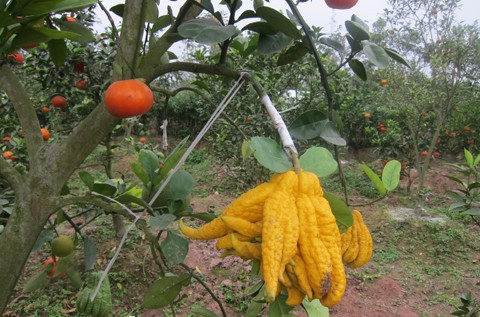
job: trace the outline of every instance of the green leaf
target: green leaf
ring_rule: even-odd
[[[300,156],[300,163],[303,170],[311,172],[315,174],[320,178],[326,177],[334,173],[337,169],[338,165],[331,153],[328,149],[321,147],[310,147],[304,154]]]
[[[472,154],[468,149],[464,148],[464,154],[467,164],[470,169],[474,169],[474,158]]]
[[[110,11],[117,15],[118,16],[123,18],[124,9],[125,5],[123,4],[119,4],[112,7],[111,7],[109,11]]]
[[[172,177],[167,185],[159,196],[151,206],[157,207],[162,206],[167,206],[168,202],[173,202],[178,200],[182,200],[190,194],[192,190],[195,185],[195,181],[191,175],[187,171],[183,170],[178,170]],[[159,186],[158,186],[152,191],[152,195],[154,194]]]
[[[188,137],[187,137],[182,140],[168,156],[163,164],[162,168],[161,168],[159,173],[155,179],[154,178],[154,183],[155,187],[157,185],[166,178],[169,173],[177,164],[183,155],[186,151],[186,143],[188,139]]]
[[[398,62],[408,67],[408,68],[412,68],[411,67],[409,64],[401,54],[397,51],[393,49],[389,48],[384,48],[385,51],[389,56],[391,58],[397,62]]]
[[[189,216],[194,218],[202,220],[206,222],[209,222],[216,218],[217,217],[213,214],[209,213],[191,213],[193,214],[189,214]]]
[[[79,36],[72,39],[73,40],[79,43],[84,44],[95,41],[95,37],[91,31],[91,30],[84,26],[78,23],[67,22],[63,22],[60,24],[60,28],[62,31],[66,31],[72,33],[78,34]]]
[[[150,226],[155,230],[159,231],[167,229],[168,226],[176,220],[176,216],[172,214],[161,214],[163,215],[158,215],[150,218],[149,221]]]
[[[360,164],[360,167],[364,172],[370,179],[374,184],[381,195],[386,195],[387,191],[387,190],[378,175],[365,164]]]
[[[213,5],[210,0],[201,0],[196,2],[207,11],[213,15],[215,14],[215,10],[213,6]]]
[[[302,305],[307,313],[308,317],[329,317],[329,310],[328,308],[323,306],[318,299],[315,299],[311,301],[308,301],[308,299],[304,299],[302,303]]]
[[[184,261],[188,253],[188,240],[182,236],[176,234],[172,231],[169,230],[166,238],[162,241],[161,245],[162,252],[165,257],[169,263],[173,265],[181,263]]]
[[[163,15],[159,17],[158,17],[156,21],[154,23],[152,27],[152,32],[154,33],[170,25],[171,25],[171,19],[169,15]]]
[[[401,163],[399,161],[395,160],[391,160],[384,166],[382,174],[382,182],[387,191],[392,191],[398,186],[400,178],[401,167]]]
[[[326,116],[322,112],[315,110],[311,110],[306,112],[305,112],[295,119],[289,127],[289,131],[292,137],[301,140],[305,140],[314,138],[319,136],[322,124],[325,122]]]
[[[219,317],[218,315],[211,311],[203,307],[199,306],[194,306],[190,311],[190,313],[196,315],[194,316],[212,317]]]
[[[306,55],[309,51],[308,47],[307,47],[301,42],[296,42],[295,44],[279,55],[277,61],[277,65],[280,66],[286,65],[294,62],[300,59]]]
[[[248,306],[247,310],[245,313],[245,317],[258,317],[264,308],[265,304],[260,302],[254,301],[252,301]]]
[[[286,302],[287,296],[286,296],[282,294],[278,296],[274,302],[270,304],[269,309],[268,316],[271,317],[291,317],[295,315],[288,313],[294,308],[286,304]]]
[[[10,25],[19,23],[24,21],[26,19],[20,19],[12,17],[10,14],[4,11],[0,11],[0,28],[3,28]]]
[[[351,209],[346,205],[344,201],[334,195],[330,193],[324,192],[323,196],[329,203],[338,225],[341,232],[343,232],[349,227],[353,224],[353,217]]]
[[[80,38],[80,35],[76,33],[67,31],[60,31],[55,29],[40,27],[24,27],[18,32],[12,42],[12,47],[18,48],[27,45],[34,43],[47,42],[54,39],[58,40],[65,39],[70,39],[75,40]]]
[[[342,138],[340,134],[336,128],[334,123],[332,121],[326,120],[320,132],[320,137],[324,139],[326,141],[332,144],[340,146],[346,146],[346,140]]]
[[[301,39],[301,34],[294,23],[289,19],[279,12],[272,8],[264,6],[260,6],[256,11],[256,14],[261,18],[268,22],[271,27],[276,31],[284,34],[291,38],[296,39]]]
[[[113,196],[117,191],[117,187],[111,184],[107,183],[95,183],[93,186],[93,187],[92,191],[103,195],[106,196]]]
[[[480,208],[471,208],[466,210],[462,213],[465,214],[475,216],[480,216]]]
[[[251,140],[251,145],[255,150],[254,155],[258,162],[263,166],[272,171],[276,173],[282,173],[287,171],[292,168],[292,164],[290,161],[288,156],[280,145],[275,141],[271,139],[263,137],[253,137]]]
[[[183,23],[178,27],[178,33],[183,37],[192,39],[202,44],[211,44],[220,43],[232,37],[239,32],[235,26],[231,25],[224,26],[211,19],[201,18],[190,20]]]
[[[153,181],[156,175],[156,172],[159,167],[160,161],[156,154],[153,152],[149,150],[141,149],[139,152],[139,156],[138,158],[141,165],[147,174],[149,179],[149,181],[153,183]]]
[[[261,54],[271,55],[276,53],[288,47],[292,43],[292,39],[284,34],[279,32],[273,35],[261,34],[260,35],[258,40],[257,49]]]
[[[244,30],[249,30],[260,34],[271,35],[275,35],[277,32],[270,24],[264,21],[257,21],[246,25],[246,26],[242,28],[242,32]]]
[[[246,10],[242,12],[238,18],[237,21],[239,21],[245,19],[258,17],[257,16],[254,10]]]
[[[98,2],[98,0],[59,0],[54,1],[50,0],[32,0],[25,6],[22,9],[19,13],[19,15],[41,15],[48,14],[53,12],[66,11],[72,11],[86,7],[90,6]]]
[[[474,161],[473,166],[476,167],[480,162],[480,154],[478,154]]]
[[[365,43],[363,43],[363,50],[369,61],[376,65],[377,67],[382,68],[386,68],[389,64],[390,60],[389,56],[383,48],[373,43],[369,42]]]
[[[182,274],[178,276],[166,276],[158,280],[151,285],[148,289],[146,293],[143,298],[142,307],[150,309],[160,308],[168,306],[177,296],[180,292],[182,288],[190,284],[190,275],[186,274]]]
[[[85,271],[88,271],[93,269],[95,265],[96,257],[96,246],[95,241],[90,238],[89,236],[85,235],[83,235],[84,247],[84,261]]]
[[[365,30],[369,32],[369,26],[360,18],[356,15],[352,15],[351,20],[352,21],[358,24]]]
[[[91,191],[93,190],[93,186],[95,182],[95,181],[92,175],[89,173],[85,171],[80,171],[78,174],[83,183],[87,186],[87,188]]]
[[[128,205],[133,203],[143,207],[150,211],[153,214],[153,210],[151,206],[145,201],[139,197],[133,195],[128,192],[125,193],[115,198],[120,203]]]
[[[245,139],[242,143],[242,149],[241,147],[242,154],[242,158],[244,161],[251,156],[254,152],[254,150],[252,146],[251,145],[250,141],[246,140]]]
[[[63,66],[67,55],[67,47],[65,41],[61,39],[54,39],[56,40],[51,40],[48,42],[48,46],[49,54],[50,58],[57,68],[59,68]]]
[[[348,43],[349,43],[352,53],[356,53],[361,51],[363,48],[361,41],[355,40],[354,38],[347,34],[346,37]]]
[[[131,162],[131,168],[132,170],[135,174],[142,182],[145,187],[148,187],[149,181],[150,183],[148,174],[146,171],[139,163],[135,162]]]
[[[348,32],[353,38],[354,39],[358,41],[369,40],[370,36],[368,30],[365,29],[363,25],[357,22],[351,21],[346,21],[345,24],[346,28]]]
[[[159,13],[158,7],[155,1],[156,0],[147,0],[146,5],[145,11],[146,13],[145,17],[145,21],[149,23],[155,23],[158,17]]]
[[[345,50],[345,49],[341,43],[333,39],[326,37],[321,37],[319,40],[320,43],[325,45],[329,47],[334,49],[339,52],[344,52]]]
[[[26,293],[30,292],[43,288],[47,285],[48,281],[47,274],[47,270],[51,270],[53,268],[53,264],[50,264],[50,265],[33,275],[26,283],[23,289],[23,292]]]
[[[368,80],[367,79],[367,73],[365,67],[362,62],[356,59],[353,59],[349,61],[349,66],[352,70],[358,77],[364,81]]]

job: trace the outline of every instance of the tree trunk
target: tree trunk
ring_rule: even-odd
[[[26,187],[24,195],[17,195],[17,200],[13,211],[9,219],[8,224],[0,236],[0,249],[2,254],[0,264],[0,315],[2,315],[13,292],[16,284],[28,259],[29,255],[51,212],[51,206],[46,199],[38,199],[43,194],[38,192],[41,187],[31,188],[30,193]],[[44,197],[49,196],[46,192]]]

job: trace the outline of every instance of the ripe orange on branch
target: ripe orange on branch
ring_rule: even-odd
[[[118,118],[126,118],[138,116],[143,114],[150,110],[154,102],[154,96],[147,84],[135,79],[128,80],[123,80],[112,83],[107,90],[104,97],[104,102],[109,113]]]
[[[51,99],[51,103],[54,107],[59,108],[64,108],[67,104],[67,99],[65,97],[58,95]]]
[[[351,8],[357,4],[358,0],[325,0],[326,4],[331,8],[336,9],[347,9]]]
[[[40,129],[42,136],[42,137],[44,141],[48,141],[50,137],[50,132],[45,128],[41,128],[41,131]]]
[[[363,117],[369,119],[367,118],[371,118],[371,114],[370,113],[367,113],[363,114]]]
[[[14,153],[11,151],[7,151],[2,154],[2,155],[4,159],[14,161],[16,160],[14,156]]]

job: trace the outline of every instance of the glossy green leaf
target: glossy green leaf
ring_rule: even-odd
[[[274,302],[270,304],[268,313],[268,317],[294,317],[294,315],[288,313],[294,308],[286,304],[286,302],[287,296],[282,294],[276,298]]]
[[[166,178],[169,173],[177,164],[182,157],[186,150],[186,144],[188,140],[188,136],[180,142],[168,156],[163,163],[163,165],[158,175],[157,176],[154,180],[154,184],[155,186],[159,184]]]
[[[150,217],[149,221],[149,225],[151,226],[153,230],[155,230],[159,231],[167,229],[168,226],[176,220],[176,216],[172,214],[163,214],[161,215],[157,215],[153,217]]]
[[[87,188],[91,191],[93,190],[93,186],[95,181],[92,175],[89,173],[85,171],[80,171],[78,174],[83,183],[87,186]]]
[[[320,134],[321,128],[325,121],[326,117],[322,112],[315,110],[312,110],[305,112],[295,119],[289,127],[289,131],[292,137],[296,139],[303,140],[311,139],[319,136]]]
[[[397,51],[393,49],[389,48],[384,48],[385,51],[389,56],[391,58],[397,62],[406,66],[409,68],[411,68],[411,67],[404,57]]]
[[[20,19],[12,17],[10,14],[4,11],[0,11],[0,28],[3,28],[7,26],[19,23],[25,20],[26,19]]]
[[[44,288],[47,284],[48,283],[47,272],[53,269],[53,263],[46,267],[47,268],[42,268],[40,272],[35,273],[26,283],[23,289],[23,292],[26,293],[32,292],[39,289]]]
[[[389,56],[385,50],[381,47],[373,43],[369,42],[365,43],[363,43],[363,50],[369,61],[376,65],[377,67],[382,68],[386,68],[389,64],[390,60]]]
[[[48,14],[53,12],[68,11],[72,11],[86,7],[90,6],[98,2],[98,0],[62,0],[58,1],[46,0],[30,0],[27,6],[26,4],[19,13],[19,15],[41,15]]]
[[[146,11],[145,17],[145,21],[149,23],[155,23],[158,17],[159,13],[158,7],[156,1],[154,0],[147,0],[146,4],[145,13]]]
[[[192,39],[199,43],[204,44],[211,44],[220,43],[232,37],[238,33],[238,29],[232,25],[228,25],[224,26],[219,24],[211,19],[201,18],[190,20],[183,23],[178,27],[178,33],[183,37]]]
[[[387,191],[387,190],[378,175],[365,164],[360,164],[360,167],[364,172],[370,179],[374,184],[381,195],[386,195]]]
[[[133,203],[143,207],[153,213],[153,210],[149,204],[141,198],[127,192],[115,198],[117,201],[123,204],[128,205]]]
[[[212,311],[200,306],[195,306],[190,310],[190,314],[194,314],[195,316],[210,317],[220,317]]]
[[[251,301],[248,306],[247,310],[245,313],[245,317],[258,317],[264,308],[265,304],[260,302],[255,301]]]
[[[334,49],[335,50],[342,53],[346,50],[345,49],[343,46],[343,44],[333,39],[326,37],[321,37],[319,40],[320,43]]]
[[[370,38],[369,32],[360,23],[352,21],[346,21],[345,24],[346,28],[348,32],[353,38],[354,39],[358,41],[369,40]]]
[[[84,263],[85,271],[88,271],[93,269],[96,261],[96,246],[95,241],[90,238],[89,236],[85,235],[83,235],[84,247]]]
[[[256,14],[261,18],[268,22],[272,27],[275,31],[280,32],[286,35],[291,38],[296,39],[301,39],[301,34],[294,23],[289,19],[279,12],[272,8],[264,6],[260,6],[256,11]]]
[[[157,155],[153,152],[149,150],[141,149],[139,152],[138,159],[141,165],[147,174],[149,179],[152,183],[156,175],[156,172],[159,167],[160,161]]]
[[[349,43],[352,53],[356,53],[362,51],[363,47],[361,41],[355,40],[354,38],[347,34],[346,37],[348,43]]]
[[[51,40],[48,42],[48,46],[49,54],[50,58],[57,68],[59,68],[63,66],[67,55],[67,47],[65,41],[61,39],[54,39],[56,40]]]
[[[49,241],[51,241],[54,237],[55,235],[53,230],[49,229],[46,229],[42,230],[35,243],[32,249],[32,252],[37,252],[41,250],[46,242]]]
[[[474,165],[474,158],[472,154],[468,149],[464,148],[464,154],[467,164],[467,166],[471,169],[473,169]]]
[[[158,280],[151,285],[148,289],[143,298],[142,307],[150,309],[160,308],[168,306],[178,295],[183,287],[190,285],[191,276],[187,274],[182,274],[177,276],[166,276]]]
[[[336,128],[334,123],[331,121],[327,120],[322,127],[321,131],[320,132],[320,137],[326,141],[332,144],[340,146],[346,146],[346,140],[342,138],[340,134]]]
[[[257,49],[261,54],[271,55],[281,51],[286,48],[292,43],[292,39],[280,32],[273,35],[260,34],[257,45]]]
[[[300,59],[306,55],[309,51],[308,47],[307,47],[301,42],[297,42],[292,46],[278,56],[277,63],[278,66],[281,66],[289,64],[294,62]]]
[[[161,206],[166,206],[169,201],[174,202],[172,201],[181,200],[185,198],[190,194],[192,190],[195,185],[195,181],[191,175],[187,171],[183,170],[178,170],[172,177],[167,185],[152,205],[156,207]],[[154,194],[159,186],[158,186],[152,191],[152,195]]]
[[[69,39],[76,40],[80,38],[79,34],[72,32],[65,31],[61,31],[49,28],[31,27],[24,27],[18,32],[12,42],[12,47],[16,47],[16,48],[32,44],[32,43],[47,42],[50,40],[55,39],[59,40],[64,39]]]
[[[196,2],[207,11],[213,15],[214,13],[215,15],[215,10],[213,6],[213,5],[210,0],[201,0]]]
[[[368,32],[370,31],[369,26],[360,18],[356,15],[354,15],[356,14],[352,15],[351,20],[352,21],[358,24],[365,30]]]
[[[132,170],[135,174],[142,182],[145,187],[148,187],[149,181],[149,176],[145,169],[137,162],[131,162],[131,164],[130,165]]]
[[[356,59],[353,59],[349,61],[349,66],[352,70],[358,77],[364,81],[368,80],[367,79],[367,73],[365,67],[362,62]]]
[[[307,313],[308,317],[329,317],[329,309],[321,304],[319,300],[317,299],[310,301],[308,299],[304,299],[302,303],[302,305]]]
[[[251,10],[244,10],[240,15],[237,20],[238,21],[245,19],[253,18],[257,17],[255,11]]]
[[[106,196],[113,196],[117,191],[117,187],[112,185],[108,183],[94,183],[92,191]]]
[[[246,140],[245,139],[242,143],[242,149],[241,147],[242,154],[242,158],[244,161],[250,157],[254,153],[254,149],[251,145],[250,141]]]
[[[395,160],[391,160],[384,166],[382,174],[382,182],[384,185],[387,191],[393,191],[398,185],[400,180],[401,164],[399,161]]]
[[[270,24],[264,21],[257,21],[246,25],[242,30],[248,30],[261,34],[271,35],[275,35],[277,32]]]
[[[310,147],[304,154],[300,156],[300,160],[301,168],[306,171],[311,172],[315,174],[320,178],[326,177],[334,173],[337,169],[338,165],[330,151],[328,149],[321,147]]]
[[[349,227],[353,224],[353,217],[351,209],[345,204],[345,202],[336,196],[330,193],[324,192],[324,197],[329,203],[333,213],[336,219],[337,224],[341,232],[343,232]]]
[[[292,164],[290,161],[288,156],[280,145],[274,140],[268,138],[262,137],[253,137],[251,140],[251,145],[255,150],[254,155],[258,162],[263,166],[272,171],[276,173],[282,173],[287,171],[292,168]]]
[[[64,22],[60,24],[60,30],[65,31],[73,33],[80,35],[79,36],[72,39],[73,40],[79,43],[84,44],[95,41],[95,37],[91,31],[91,30],[84,26],[78,23],[66,22]]]
[[[182,236],[176,234],[172,231],[168,231],[166,238],[162,241],[161,245],[162,252],[169,264],[173,265],[181,263],[185,260],[188,252],[188,240]]]

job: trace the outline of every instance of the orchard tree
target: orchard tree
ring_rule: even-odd
[[[385,10],[385,17],[376,22],[374,29],[383,35],[383,42],[392,46],[409,59],[411,71],[390,73],[390,82],[398,83],[398,87],[387,88],[392,108],[403,109],[409,114],[402,119],[410,120],[408,124],[410,134],[414,135],[418,132],[419,122],[422,118],[421,113],[431,113],[433,120],[433,129],[425,149],[417,148],[421,144],[415,141],[413,149],[419,172],[418,186],[420,191],[423,188],[426,174],[432,155],[436,151],[437,141],[445,128],[454,110],[462,103],[465,93],[470,95],[472,91],[471,86],[478,85],[479,72],[480,40],[480,31],[478,24],[468,25],[461,24],[456,22],[456,13],[460,5],[460,0],[438,0],[416,1],[389,0],[390,8]],[[407,110],[412,108],[415,112],[412,118],[412,113]],[[423,93],[416,97],[417,89]],[[424,150],[428,153],[421,154]],[[418,139],[418,134],[414,139]]]
[[[334,96],[328,80],[329,75],[311,35],[311,31],[293,1],[286,0],[296,19],[291,19],[257,1],[254,8],[241,11],[242,3],[236,0],[224,1],[221,5],[226,11],[227,19],[208,1],[185,1],[175,17],[171,10],[159,17],[157,2],[152,0],[129,0],[110,9],[122,17],[121,31],[112,24],[112,35],[116,44],[116,54],[111,71],[110,85],[102,99],[65,134],[51,140],[42,135],[39,117],[29,89],[21,80],[24,49],[30,49],[40,44],[48,46],[48,59],[63,73],[67,55],[75,53],[69,50],[69,41],[87,43],[95,38],[88,28],[71,16],[79,10],[97,4],[95,0],[61,1],[52,0],[14,1],[0,1],[0,88],[2,92],[2,106],[14,111],[23,137],[25,155],[23,167],[13,158],[14,153],[5,153],[0,161],[0,175],[14,193],[14,203],[0,237],[1,258],[0,263],[0,313],[4,311],[33,247],[51,216],[63,207],[71,205],[94,205],[105,211],[120,214],[133,221],[145,234],[154,251],[164,255],[155,262],[161,266],[160,278],[147,293],[143,306],[149,308],[169,306],[183,288],[196,274],[182,264],[188,242],[171,228],[163,241],[131,210],[140,207],[166,226],[185,216],[200,217],[187,208],[193,180],[189,174],[178,169],[187,153],[184,141],[164,159],[149,151],[140,151],[138,162],[131,167],[142,183],[141,197],[126,193],[126,186],[117,183],[100,183],[84,172],[79,175],[90,191],[82,196],[70,195],[66,189],[69,179],[86,158],[109,134],[122,119],[143,114],[153,105],[154,97],[148,85],[156,92],[165,93],[162,76],[181,71],[236,80],[234,88],[247,79],[273,119],[284,147],[263,137],[251,141],[258,161],[276,173],[286,173],[293,168],[299,173],[301,161],[304,168],[314,170],[316,177],[334,172],[337,163],[321,149],[316,148],[299,157],[283,121],[274,108],[265,90],[253,74],[245,74],[227,62],[236,38],[241,32],[235,25],[238,21],[249,20],[254,21],[243,28],[259,35],[244,48],[242,59],[257,51],[275,58],[283,64],[293,63],[309,53],[314,57],[324,91],[328,113],[327,118],[303,116],[293,124],[292,133],[299,138],[322,137],[337,145],[344,144],[333,123]],[[406,63],[396,52],[384,49],[373,43],[367,25],[355,15],[346,23],[349,48],[325,37],[322,43],[344,53],[338,68],[348,64],[357,75],[366,80],[365,68],[358,56],[362,53],[377,66],[386,67],[390,57]],[[205,63],[174,61],[175,57],[169,50],[174,43],[191,39],[203,44],[219,46],[218,57]],[[331,253],[336,259],[335,274],[328,272],[323,276],[339,278],[327,297],[318,283],[314,293],[306,292],[331,306],[341,298],[345,275],[338,246],[332,245]],[[100,287],[99,302],[107,303],[110,291],[107,284],[101,282],[106,274],[89,274],[79,299],[82,311]],[[361,216],[354,216],[345,206],[334,200],[334,214],[329,214],[336,242],[340,234],[336,222],[340,223],[344,229],[361,221]],[[95,262],[90,239],[78,228],[74,228],[85,245],[86,270],[91,270]],[[349,256],[344,260],[354,267],[364,264],[371,255],[371,244],[365,242],[361,258]],[[307,246],[310,240],[303,237],[303,253],[318,257],[320,253],[311,251]],[[186,274],[170,276],[168,269],[178,264]],[[292,287],[297,306],[306,294]],[[272,301],[277,294],[270,289],[266,291],[267,300]],[[269,279],[268,288],[278,283],[276,275]],[[156,296],[159,289],[165,292],[169,290],[168,297]],[[84,90],[86,85],[77,82],[77,89]],[[111,19],[109,11],[99,3],[107,16]],[[66,107],[64,99],[57,107]],[[125,103],[134,94],[134,101]],[[315,240],[319,246],[318,236],[311,236]],[[321,160],[314,156],[322,153]],[[223,222],[218,218],[211,223]],[[66,255],[63,249],[58,255]],[[68,219],[67,212],[61,215]]]

